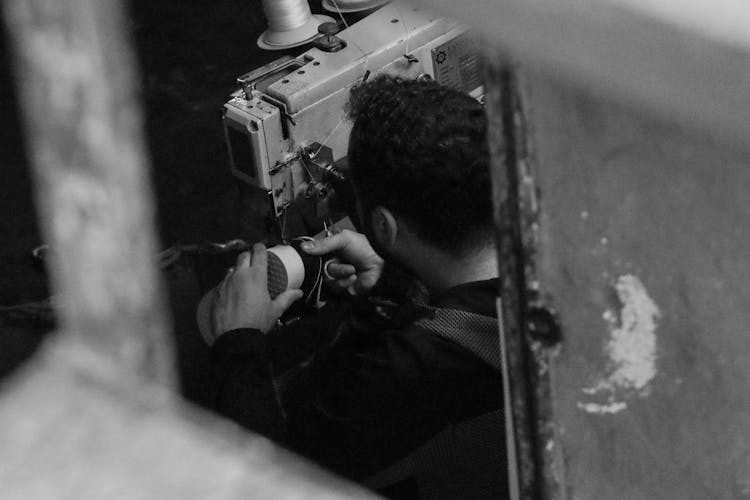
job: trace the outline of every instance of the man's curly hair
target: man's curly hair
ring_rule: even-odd
[[[408,80],[386,74],[352,88],[346,111],[353,123],[348,152],[351,175],[358,197],[366,213],[379,204],[404,219],[421,238],[454,255],[461,256],[477,246],[491,241],[492,227],[492,209],[488,146],[486,142],[487,124],[483,108],[476,100],[465,94],[430,81]]]

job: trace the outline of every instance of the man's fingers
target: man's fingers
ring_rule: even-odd
[[[324,273],[327,279],[337,280],[347,278],[356,273],[356,269],[353,265],[341,263],[338,259],[334,259],[327,261],[324,269]]]
[[[222,328],[223,324],[223,310],[220,303],[219,286],[208,292],[211,294],[209,310],[209,320],[211,332],[210,333],[214,340]]]
[[[251,256],[249,252],[245,251],[238,255],[234,269],[239,270],[250,266],[251,262]]]
[[[337,284],[343,288],[348,288],[348,287],[353,285],[357,280],[357,276],[356,275],[352,275],[347,278],[343,279],[337,281]]]
[[[265,246],[261,243],[257,243],[253,245],[252,252],[252,262],[251,266],[254,271],[259,275],[266,276],[267,270],[267,251]]]
[[[352,275],[347,278],[327,282],[328,286],[336,290],[340,290],[347,289],[353,286],[357,281],[357,275]]]
[[[217,300],[222,299],[226,299],[228,295],[229,287],[229,282],[231,279],[232,275],[228,273],[224,280],[222,281],[216,289],[216,296]]]
[[[349,231],[345,230],[343,231],[332,235],[328,237],[311,241],[306,241],[301,244],[302,249],[309,254],[314,255],[323,255],[344,249],[350,243]]]
[[[303,297],[303,292],[298,289],[292,289],[284,292],[277,296],[273,302],[273,306],[278,316],[280,316],[296,301]]]

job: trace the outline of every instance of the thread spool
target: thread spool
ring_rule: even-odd
[[[325,10],[336,13],[352,13],[364,11],[380,7],[390,2],[392,0],[323,0],[322,5]]]
[[[318,36],[317,26],[325,22],[334,22],[329,16],[312,14],[307,0],[263,0],[262,5],[268,21],[269,27],[258,39],[257,43],[259,47],[268,50],[281,50],[302,45],[311,41]]]
[[[291,289],[301,289],[306,298],[311,298],[316,286],[320,286],[320,282],[325,264],[323,258],[309,255],[299,248],[303,238],[295,240],[289,245],[278,245],[267,249],[267,283],[269,294],[272,300],[285,291]],[[211,321],[212,308],[218,288],[218,286],[204,295],[199,304],[196,313],[196,317],[198,328],[203,338],[210,345],[214,342],[215,335]]]

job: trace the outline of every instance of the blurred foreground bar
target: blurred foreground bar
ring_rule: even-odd
[[[277,448],[274,444],[180,403],[174,392],[174,358],[154,255],[153,201],[147,173],[131,52],[124,36],[124,19],[121,1],[107,0],[9,0],[3,5],[15,48],[16,71],[36,181],[36,193],[46,239],[56,251],[50,262],[54,291],[61,298],[60,333],[4,387],[0,399],[0,481],[3,499],[75,498],[80,499],[123,498],[181,499],[188,498],[367,498],[371,495]]]
[[[750,3],[734,0],[676,2],[667,0],[474,0],[465,3],[451,0],[415,0],[414,3],[437,9],[443,14],[464,21],[511,54],[555,77],[560,77],[611,99],[637,105],[648,114],[671,121],[743,148],[750,134]]]

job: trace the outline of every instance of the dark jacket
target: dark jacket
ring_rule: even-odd
[[[254,330],[236,330],[223,335],[212,348],[216,379],[215,407],[220,413],[255,431],[268,435],[292,449],[349,478],[360,480],[401,458],[436,434],[448,424],[457,423],[502,407],[502,387],[499,373],[461,346],[414,325],[414,320],[425,313],[418,306],[405,313],[396,307],[397,314],[385,314],[389,319],[373,320],[383,308],[370,304],[363,306],[332,307],[313,323],[305,320],[282,334],[264,335]],[[461,310],[496,317],[497,279],[465,284],[451,289],[428,301],[431,306]],[[288,371],[274,384],[274,376],[299,360],[284,360],[282,344],[293,345],[295,340],[312,348],[316,355],[301,369]],[[321,349],[320,345],[331,341],[332,323],[345,323],[332,345]],[[327,313],[334,319],[323,320]]]

